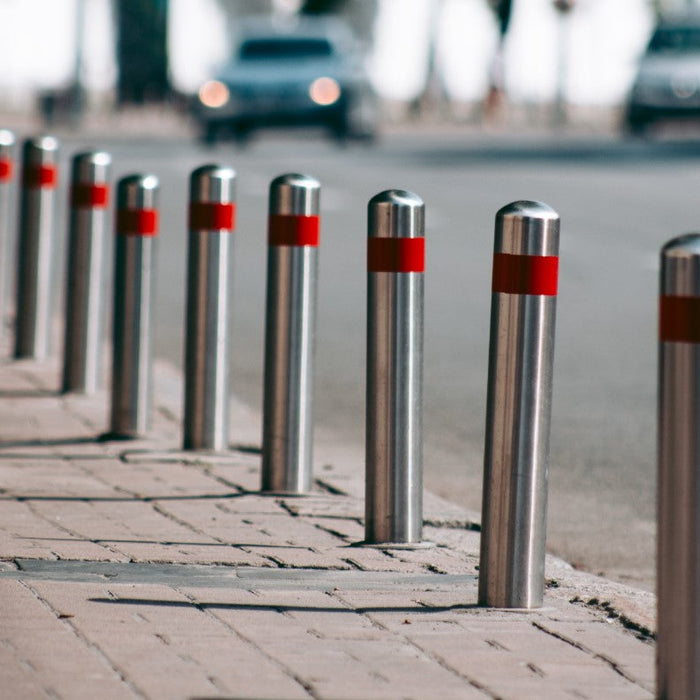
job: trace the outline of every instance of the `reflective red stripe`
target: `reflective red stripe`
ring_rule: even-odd
[[[368,272],[425,272],[425,237],[409,238],[399,238],[369,237],[368,242]]]
[[[25,187],[32,188],[44,188],[49,189],[53,188],[57,185],[58,173],[56,166],[52,165],[45,165],[43,166],[25,166],[23,173],[23,183]]]
[[[289,215],[270,215],[268,223],[268,245],[273,246],[308,246],[315,247],[319,245],[320,237],[320,221],[319,216]]]
[[[492,291],[499,293],[556,296],[558,289],[558,264],[559,260],[557,256],[516,255],[503,253],[494,253]]]
[[[117,233],[124,235],[156,236],[158,232],[158,211],[153,209],[122,209],[117,212]]]
[[[13,175],[13,161],[9,159],[0,159],[0,182],[7,182],[11,180]]]
[[[233,231],[235,227],[235,203],[200,202],[190,202],[188,221],[189,221],[189,230],[193,231],[200,230],[226,230]]]
[[[662,296],[660,302],[659,334],[661,342],[673,342],[700,343],[700,297]]]
[[[71,205],[75,208],[105,208],[108,206],[109,194],[109,186],[105,184],[92,184],[78,183],[72,185],[71,192]]]

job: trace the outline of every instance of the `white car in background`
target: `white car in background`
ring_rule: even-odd
[[[640,64],[628,101],[625,118],[625,126],[632,135],[646,134],[651,126],[662,121],[675,120],[700,120],[700,12],[682,16],[670,18],[659,23],[655,29]]]
[[[200,87],[196,102],[195,115],[202,139],[210,144],[227,136],[243,142],[252,131],[265,128],[322,126],[337,139],[366,138],[374,136],[373,96],[364,68],[363,57],[349,28],[338,19],[303,18],[291,24],[276,24],[267,19],[250,20],[243,22],[233,58]]]

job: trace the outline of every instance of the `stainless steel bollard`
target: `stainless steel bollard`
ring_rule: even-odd
[[[400,190],[389,190],[372,197],[368,207],[367,390],[366,401],[366,511],[365,542],[369,544],[390,543],[419,543],[422,538],[422,459],[423,445],[422,404],[424,275],[425,246],[424,229],[424,203],[416,194]]]
[[[6,308],[7,276],[9,272],[8,259],[8,253],[10,245],[10,191],[14,173],[14,152],[15,138],[13,132],[1,128],[0,133],[0,333],[4,335],[4,324]]]
[[[658,448],[658,546],[657,569],[657,682],[656,697],[671,700],[694,700],[700,696],[700,514],[700,234],[694,233],[671,240],[661,250]]]
[[[152,337],[151,330],[153,309],[155,244],[158,231],[158,179],[152,175],[133,175],[120,180],[117,187],[117,205],[116,228],[113,335],[113,364],[110,436],[128,438],[145,434],[149,428],[152,398]]]
[[[190,182],[188,276],[185,350],[184,449],[222,451],[228,447],[229,360],[228,355],[229,339],[228,322],[230,303],[229,275],[230,255],[235,219],[235,173],[232,169],[214,165],[205,165],[192,172]]]
[[[104,252],[106,229],[106,213],[109,197],[109,174],[111,159],[109,154],[102,152],[90,152],[74,155],[72,162],[70,204],[64,351],[62,388],[64,392],[75,392],[94,395],[99,386],[99,372],[101,363],[103,318]]]
[[[539,202],[519,201],[505,206],[497,213],[494,251],[484,470],[484,481],[479,586],[479,603],[485,606],[528,609],[542,606],[543,601],[550,426],[556,302],[558,280],[559,216],[553,209]]]
[[[267,290],[262,455],[262,491],[305,493],[312,489],[313,405],[313,373],[317,296],[320,183],[307,175],[287,174],[274,179],[270,186],[269,204]]]
[[[49,353],[51,329],[52,281],[55,193],[58,176],[57,160],[58,154],[58,142],[54,137],[45,136],[24,141],[23,148],[18,250],[15,358],[45,359]]]

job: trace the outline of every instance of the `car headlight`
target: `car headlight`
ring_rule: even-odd
[[[227,104],[230,98],[230,92],[226,85],[219,81],[215,80],[211,80],[204,83],[200,88],[198,92],[198,96],[201,103],[205,106],[214,109],[220,108]]]
[[[332,78],[328,77],[319,77],[310,84],[309,91],[309,96],[313,102],[321,106],[328,106],[334,104],[340,99],[341,93],[341,88],[338,82]]]

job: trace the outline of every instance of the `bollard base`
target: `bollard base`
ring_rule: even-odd
[[[485,610],[489,610],[507,613],[524,614],[548,612],[553,612],[557,609],[549,606],[518,607],[502,607],[501,606],[479,603],[476,606]]]
[[[124,441],[137,440],[143,437],[143,436],[118,433],[110,432],[106,432],[101,434],[97,437],[97,441],[100,442]]]
[[[306,498],[314,496],[323,495],[322,492],[301,492],[278,490],[261,490],[257,494],[263,497],[299,498]]]
[[[361,541],[356,543],[352,543],[350,547],[361,547],[379,549],[414,550],[424,550],[431,549],[437,546],[436,543],[429,541],[424,541],[412,543],[395,542],[381,543],[372,543],[364,541]]]

